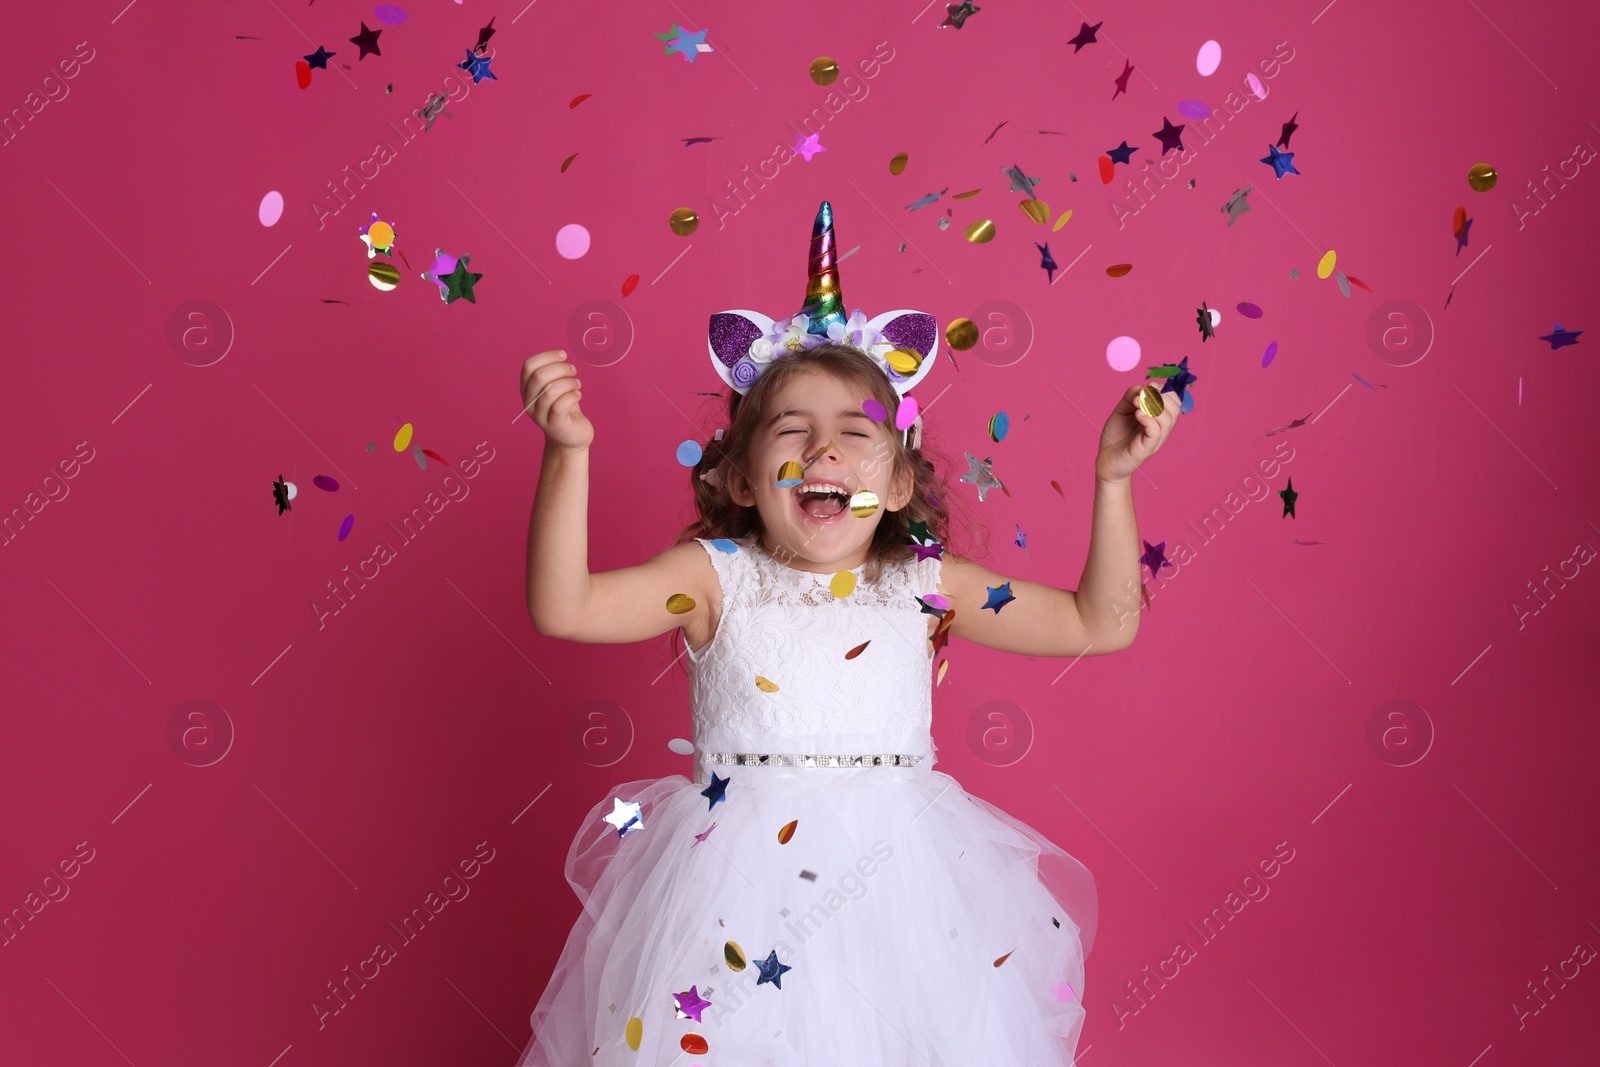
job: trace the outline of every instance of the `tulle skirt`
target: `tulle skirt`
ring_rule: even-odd
[[[729,782],[719,802],[681,774],[616,786],[585,818],[567,856],[566,875],[584,905],[530,1020],[534,1032],[517,1067],[640,1065],[690,1067],[974,1067],[1071,1065],[1084,1018],[1084,959],[1092,945],[1098,911],[1093,876],[1080,862],[1019,820],[966,791],[948,774],[921,768],[753,768],[717,767]],[[642,825],[622,835],[603,819],[614,812],[614,799],[640,804]]]

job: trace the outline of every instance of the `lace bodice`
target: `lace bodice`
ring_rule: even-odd
[[[723,592],[718,628],[708,645],[688,652],[697,778],[707,780],[699,754],[718,751],[839,754],[905,753],[934,758],[931,740],[932,682],[928,616],[914,598],[936,592],[941,562],[936,558],[885,565],[877,583],[861,581],[865,566],[854,569],[858,584],[846,598],[832,595],[829,575],[794,569],[772,558],[753,534],[727,553],[709,539],[696,539],[709,554]],[[757,684],[758,675],[777,687],[769,693]],[[845,654],[867,641],[868,646],[851,660]]]

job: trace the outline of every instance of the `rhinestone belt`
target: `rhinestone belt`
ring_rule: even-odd
[[[770,767],[837,767],[841,768],[887,766],[913,767],[920,763],[923,757],[919,755],[892,754],[855,755],[778,754],[757,753],[712,752],[704,754],[707,764]]]

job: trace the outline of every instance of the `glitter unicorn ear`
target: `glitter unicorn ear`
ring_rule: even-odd
[[[806,296],[801,312],[788,320],[774,320],[760,313],[744,309],[719,312],[710,317],[708,344],[712,365],[724,382],[741,395],[746,393],[774,358],[831,341],[857,348],[872,358],[901,396],[926,377],[938,353],[938,326],[933,315],[904,309],[884,313],[869,321],[860,309],[845,317],[831,204],[821,202],[811,237]]]

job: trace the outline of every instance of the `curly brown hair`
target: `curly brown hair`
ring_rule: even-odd
[[[945,456],[926,447],[926,434],[914,449],[907,447],[900,433],[891,428],[901,400],[887,376],[865,353],[851,346],[829,342],[787,353],[771,362],[745,395],[729,389],[729,423],[720,437],[707,443],[690,476],[698,520],[681,530],[674,545],[698,538],[742,538],[762,530],[757,507],[735,505],[724,486],[728,470],[745,472],[750,442],[761,425],[768,399],[799,374],[829,373],[863,396],[878,399],[888,414],[891,481],[909,471],[913,478],[913,494],[905,509],[883,513],[875,529],[863,575],[864,582],[876,582],[886,564],[913,559],[909,531],[912,522],[925,522],[930,536],[950,547],[950,505],[955,502],[934,460],[944,461]],[[701,477],[712,472],[713,482]]]

